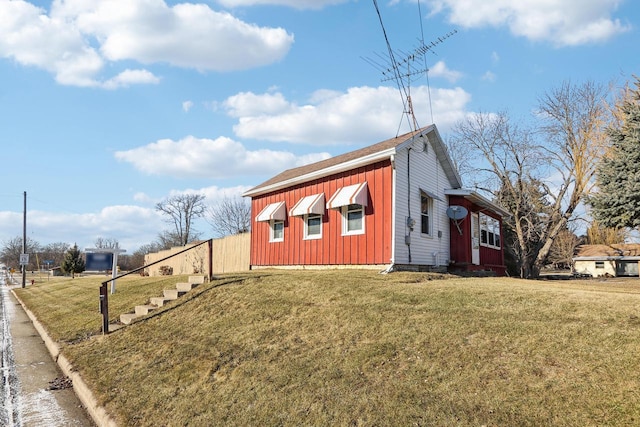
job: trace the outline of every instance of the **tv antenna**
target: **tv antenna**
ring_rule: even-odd
[[[403,105],[403,113],[407,118],[412,131],[419,129],[411,97],[411,82],[413,76],[419,76],[423,74],[427,75],[427,86],[429,90],[429,102],[431,106],[430,86],[428,80],[428,73],[429,69],[426,65],[426,53],[436,54],[434,48],[458,32],[454,30],[428,43],[424,43],[424,34],[421,21],[421,37],[419,46],[410,52],[406,52],[392,49],[382,18],[378,5],[377,0],[372,0],[376,10],[383,33],[387,47],[387,57],[381,54],[376,54],[377,60],[369,58],[362,58],[367,62],[379,70],[383,75],[382,81],[395,81],[401,96]],[[425,65],[418,67],[415,65],[418,60],[423,60]],[[418,1],[419,14],[422,16],[420,9],[420,1]],[[431,119],[433,123],[433,114],[431,110]]]

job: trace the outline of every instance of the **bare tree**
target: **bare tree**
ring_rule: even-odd
[[[549,258],[550,263],[556,268],[567,268],[572,265],[576,247],[580,244],[581,240],[571,229],[563,229],[554,240],[553,244],[550,251]]]
[[[606,107],[606,91],[604,87],[588,81],[580,86],[565,82],[560,87],[545,94],[539,101],[539,114],[542,119],[542,130],[549,141],[547,152],[551,155],[553,169],[561,179],[558,185],[554,185],[557,191],[550,191],[553,201],[553,215],[548,222],[544,243],[535,262],[535,269],[539,270],[546,260],[554,240],[562,230],[566,228],[576,209],[593,189],[597,164],[608,148],[606,129],[612,118],[610,112]]]
[[[41,250],[41,254],[40,263],[45,265],[45,267],[49,268],[61,265],[65,254],[71,245],[65,242],[56,242],[45,245]]]
[[[173,225],[175,234],[178,239],[179,244],[182,246],[192,241],[197,233],[192,228],[193,220],[203,216],[206,208],[203,202],[205,196],[201,194],[180,194],[170,197],[163,201],[156,204],[156,209],[162,213],[167,217],[166,222]]]
[[[625,242],[629,234],[628,229],[605,227],[595,220],[591,222],[586,234],[586,244],[596,245],[600,244],[605,245],[621,244]]]
[[[555,239],[574,217],[575,210],[591,190],[597,162],[606,149],[605,129],[610,117],[604,102],[606,92],[603,87],[589,82],[577,86],[567,82],[539,98],[537,132],[516,126],[506,114],[477,114],[457,124],[453,131],[453,143],[465,146],[471,155],[478,155],[482,160],[475,165],[476,185],[497,197],[501,193],[512,202],[507,207],[513,217],[513,231],[519,246],[528,249],[527,256],[519,260],[521,277],[530,278],[537,277],[541,268],[546,262]],[[536,194],[543,194],[548,203],[544,210],[528,209],[532,201],[539,199]],[[533,229],[536,241],[532,246],[530,233]]]
[[[168,249],[178,246],[183,246],[180,236],[176,233],[168,230],[164,230],[158,234],[157,241],[156,239],[157,245],[157,251]],[[192,238],[197,239],[197,235]]]
[[[23,241],[22,237],[15,237],[4,242],[1,250],[0,251],[0,259],[7,267],[14,268],[19,268],[20,264],[20,256],[23,252]],[[40,251],[40,244],[27,236],[26,247],[26,253],[31,255],[29,260],[29,264],[25,267],[30,270],[37,268],[35,254]]]
[[[118,247],[119,243],[117,239],[113,238],[111,238],[97,237],[94,241],[94,247],[100,249],[114,249]]]
[[[249,200],[241,197],[235,197],[233,198],[225,196],[220,202],[213,206],[207,208],[205,219],[209,222],[216,234],[221,237],[228,235],[240,234],[249,232],[251,225],[251,206]]]

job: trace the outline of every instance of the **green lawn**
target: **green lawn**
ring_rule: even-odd
[[[298,425],[443,426],[540,426],[639,425],[640,417],[640,280],[532,281],[502,278],[447,278],[416,273],[379,274],[365,271],[266,271],[226,276],[201,286],[178,302],[144,320],[104,337],[99,335],[98,286],[102,278],[35,284],[17,292],[48,327],[51,335],[64,344],[63,351],[94,391],[100,402],[122,426]],[[112,319],[185,278],[138,278],[119,280],[117,293],[109,297]]]

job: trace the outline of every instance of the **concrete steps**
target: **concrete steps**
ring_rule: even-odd
[[[154,297],[150,298],[150,304],[159,307],[165,306],[164,305],[172,300],[167,298],[163,296],[164,297]]]
[[[124,313],[120,315],[120,322],[125,325],[130,324],[137,319],[146,316],[151,312],[159,307],[161,307],[170,302],[179,298],[187,293],[200,284],[204,284],[207,277],[198,275],[199,276],[189,276],[188,282],[183,282],[177,283],[175,289],[164,289],[162,297],[151,297],[148,304],[136,306],[133,313]]]

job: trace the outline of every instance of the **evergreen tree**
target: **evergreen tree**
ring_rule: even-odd
[[[608,129],[608,135],[612,144],[610,152],[600,162],[597,169],[597,180],[598,191],[589,198],[593,216],[603,226],[617,229],[622,228],[640,228],[640,78],[636,77],[635,89],[628,92],[619,105],[620,119],[619,125]]]
[[[64,259],[61,266],[62,271],[67,274],[71,274],[73,279],[76,273],[80,273],[85,271],[85,262],[82,257],[81,253],[76,244],[68,250],[65,254]]]

